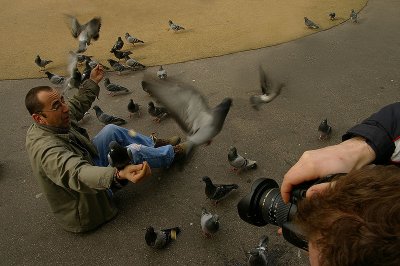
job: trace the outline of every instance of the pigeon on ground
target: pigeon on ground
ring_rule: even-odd
[[[48,71],[45,72],[45,73],[47,76],[50,82],[55,85],[63,85],[65,81],[65,77],[60,76],[52,73]]]
[[[255,169],[257,168],[257,164],[256,161],[250,160],[238,154],[237,149],[234,147],[230,147],[228,155],[228,160],[234,171],[238,171],[236,172],[238,173],[245,170]]]
[[[111,82],[109,78],[105,78],[104,81],[104,85],[107,91],[113,96],[116,94],[114,93],[120,93],[125,92],[123,93],[128,93],[131,91],[127,88],[122,86]]]
[[[137,103],[133,102],[133,99],[130,99],[130,100],[127,107],[130,114],[129,115],[130,118],[132,114],[138,114],[139,117],[140,115],[140,105]]]
[[[211,200],[213,200],[216,204],[225,197],[229,193],[234,189],[238,189],[238,185],[236,184],[214,184],[208,176],[204,176],[202,179],[205,184],[206,184],[205,191],[206,196]]]
[[[358,21],[358,15],[354,10],[353,8],[351,11],[350,18],[353,23],[357,23]]]
[[[76,17],[70,15],[66,15],[66,16],[69,20],[69,25],[73,37],[78,39],[79,43],[79,47],[78,48],[77,53],[81,53],[86,51],[88,46],[91,44],[91,40],[98,40],[99,36],[99,33],[101,25],[101,19],[100,17],[96,17],[90,20],[90,21],[83,25],[80,24]]]
[[[319,26],[315,23],[307,18],[308,17],[304,17],[305,23],[306,26],[311,29],[319,29]]]
[[[219,216],[216,214],[214,214],[214,215],[209,212],[203,207],[202,209],[201,222],[201,227],[204,234],[207,238],[210,238],[212,234],[216,233],[219,229],[220,224],[219,223]]]
[[[97,117],[100,122],[106,125],[108,124],[123,125],[127,123],[124,119],[107,114],[103,112],[99,106],[96,105],[92,107],[95,110],[96,114]]]
[[[134,45],[136,44],[134,43],[144,43],[143,41],[135,37],[130,35],[129,33],[125,33],[125,37],[126,41]]]
[[[264,235],[266,236],[262,236],[258,246],[252,250],[247,253],[248,259],[248,265],[251,266],[268,266],[269,261],[268,256],[268,247],[267,247],[269,240],[268,236]]]
[[[134,59],[129,57],[131,56],[127,55],[125,57],[125,64],[133,69],[139,70],[140,69],[144,69],[147,67]]]
[[[110,152],[108,154],[107,158],[109,163],[112,167],[116,167],[119,171],[123,169],[129,164],[131,164],[133,156],[131,150],[126,147],[121,145],[115,141],[111,141],[109,145]]]
[[[125,58],[125,57],[130,55],[131,54],[133,53],[130,51],[123,51],[115,50],[113,47],[110,52],[114,54],[116,58],[120,60]]]
[[[159,106],[155,106],[155,105],[151,100],[148,104],[148,112],[151,116],[155,117],[154,121],[160,123],[162,119],[166,118],[169,114],[167,109],[165,107]]]
[[[336,19],[336,15],[335,12],[330,12],[332,13],[329,13],[330,20],[332,20],[332,21]]]
[[[105,69],[103,70],[108,70],[106,71],[110,70],[110,68],[102,64],[91,58],[89,58],[85,61],[88,61],[88,63],[92,69],[96,67],[98,64],[102,66]]]
[[[45,71],[45,67],[50,63],[54,61],[50,60],[45,60],[41,59],[39,55],[37,55],[35,59],[35,61],[36,65],[40,67],[41,68],[40,71]]]
[[[176,240],[177,236],[181,231],[180,227],[176,227],[168,229],[162,229],[158,231],[156,230],[151,226],[149,226],[146,230],[145,239],[148,246],[158,249],[162,249],[164,248],[170,243],[174,240]]]
[[[177,24],[175,24],[171,21],[173,20],[169,20],[169,30],[171,29],[175,32],[179,31],[180,30],[184,30],[185,28]]]
[[[250,97],[250,102],[252,106],[255,110],[259,110],[261,104],[267,103],[272,101],[273,100],[280,94],[281,90],[284,86],[284,84],[282,83],[278,83],[272,84],[270,80],[268,78],[264,70],[263,70],[261,66],[259,66],[260,81],[260,85],[262,93],[262,95],[254,95]]]
[[[118,37],[116,42],[111,50],[121,50],[124,44],[124,43],[121,37]]]
[[[232,103],[232,98],[225,98],[222,102],[212,109],[209,108],[206,98],[194,88],[188,85],[180,84],[176,84],[169,81],[144,80],[142,83],[142,88],[158,100],[168,111],[179,125],[188,135],[188,141],[192,143],[192,147],[207,143],[210,144],[212,140],[221,130]]]
[[[329,138],[331,134],[332,129],[331,126],[328,125],[327,120],[328,119],[324,119],[320,124],[318,128],[318,132],[320,133],[319,139],[321,140],[325,140]]]
[[[133,70],[130,67],[126,66],[123,65],[116,61],[112,59],[109,59],[107,60],[112,68],[120,74],[121,74],[121,72],[128,70]]]
[[[162,64],[157,72],[157,77],[162,80],[166,79],[167,77],[167,73],[165,69],[164,70]]]

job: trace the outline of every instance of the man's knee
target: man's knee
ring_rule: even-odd
[[[109,124],[104,126],[100,133],[102,134],[111,135],[116,134],[114,133],[120,132],[122,128],[116,125],[112,124]]]

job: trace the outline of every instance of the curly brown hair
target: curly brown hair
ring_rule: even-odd
[[[400,265],[400,169],[395,166],[376,166],[374,167],[365,167],[343,176],[322,194],[315,195],[300,202],[298,208],[296,222],[302,229],[307,237],[319,251],[319,265]]]

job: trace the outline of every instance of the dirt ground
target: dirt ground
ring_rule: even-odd
[[[181,0],[159,1],[154,0],[138,1],[121,0],[117,1],[91,1],[87,0],[57,1],[46,0],[30,1],[18,0],[14,1],[3,1],[0,13],[0,34],[3,40],[0,45],[1,52],[0,63],[3,67],[0,73],[0,80],[45,77],[34,63],[34,58],[38,55],[45,59],[54,61],[48,67],[49,71],[65,76],[68,51],[77,49],[77,42],[69,32],[64,14],[71,14],[76,16],[80,22],[85,23],[94,16],[100,16],[103,21],[99,40],[91,45],[86,52],[107,65],[106,60],[115,56],[109,52],[118,36],[123,37],[128,32],[146,43],[135,47],[127,43],[122,50],[131,50],[135,59],[148,66],[174,63],[216,56],[274,45],[298,38],[316,32],[305,27],[303,17],[306,16],[321,26],[321,30],[330,28],[348,19],[351,9],[359,10],[366,4],[367,0],[300,0],[296,1],[286,0],[239,0],[235,1],[225,0],[201,0],[185,1]],[[185,27],[185,31],[177,33],[168,30],[169,19]],[[327,15],[331,12],[335,12],[338,19],[332,22]]]

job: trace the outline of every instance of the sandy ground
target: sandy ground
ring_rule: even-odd
[[[0,45],[1,54],[0,63],[3,67],[0,73],[0,80],[7,79],[36,78],[45,76],[33,62],[38,53],[43,59],[55,61],[47,67],[49,71],[62,75],[66,75],[67,53],[77,48],[77,41],[73,39],[67,27],[63,14],[71,14],[76,16],[80,22],[84,23],[95,16],[101,16],[103,21],[100,39],[92,44],[86,53],[105,63],[108,58],[115,58],[109,51],[118,37],[128,32],[146,43],[136,47],[126,44],[122,50],[132,50],[134,58],[148,66],[181,62],[269,46],[295,39],[316,32],[305,27],[303,17],[306,16],[321,26],[321,29],[327,29],[348,19],[351,9],[360,10],[365,4],[367,0],[302,0],[298,1],[284,0],[239,0],[235,1],[225,0],[202,0],[184,1],[180,0],[160,1],[153,0],[139,1],[120,0],[116,1],[96,1],[82,0],[62,1],[40,0],[35,1],[17,0],[15,1],[2,1],[2,7],[0,11],[0,35],[3,40]],[[168,19],[170,19],[188,29],[178,34],[168,30]],[[334,21],[328,20],[328,13],[335,11],[338,19]]]
[[[361,12],[359,25],[347,22],[328,30],[276,46],[166,66],[169,76],[198,87],[214,106],[227,96],[233,97],[233,104],[223,129],[210,146],[199,148],[187,166],[181,171],[174,168],[167,171],[154,171],[153,176],[136,185],[131,184],[116,196],[116,202],[120,211],[117,217],[94,232],[82,235],[76,235],[65,232],[57,224],[31,170],[24,146],[26,130],[32,122],[24,106],[24,96],[31,87],[50,84],[48,79],[0,80],[0,147],[0,222],[1,226],[0,255],[1,265],[245,265],[244,250],[248,250],[256,245],[261,235],[266,234],[270,237],[270,253],[277,265],[308,265],[307,256],[277,235],[275,226],[255,227],[240,220],[236,210],[236,203],[248,193],[254,180],[260,177],[270,177],[281,183],[283,176],[305,150],[320,148],[340,142],[342,133],[382,107],[399,99],[400,75],[399,29],[400,25],[400,2],[396,0],[371,0]],[[126,106],[130,97],[145,106],[150,99],[140,88],[141,73],[118,76],[114,73],[107,73],[111,80],[134,90],[130,95],[108,97],[101,83],[100,99],[95,102],[107,112],[124,117],[128,116]],[[284,81],[287,85],[278,98],[257,112],[249,106],[249,96],[260,92],[257,69],[259,64],[263,66],[273,81]],[[156,252],[145,245],[144,230],[149,225],[159,228],[181,225],[183,234],[167,250]],[[172,119],[166,120],[160,124],[154,123],[144,108],[142,117],[129,119],[126,127],[147,134],[156,131],[161,136],[184,134]],[[202,178],[206,174],[219,183],[238,183],[239,189],[215,208],[205,199]],[[258,161],[258,169],[238,176],[231,174],[227,160],[227,151],[234,144],[243,155]],[[212,240],[202,237],[199,223],[202,205],[221,216],[221,229]],[[319,142],[317,128],[322,118],[327,118],[333,129],[332,138],[326,142]],[[103,127],[91,113],[83,123],[92,137]],[[155,76],[157,66],[145,71]]]

